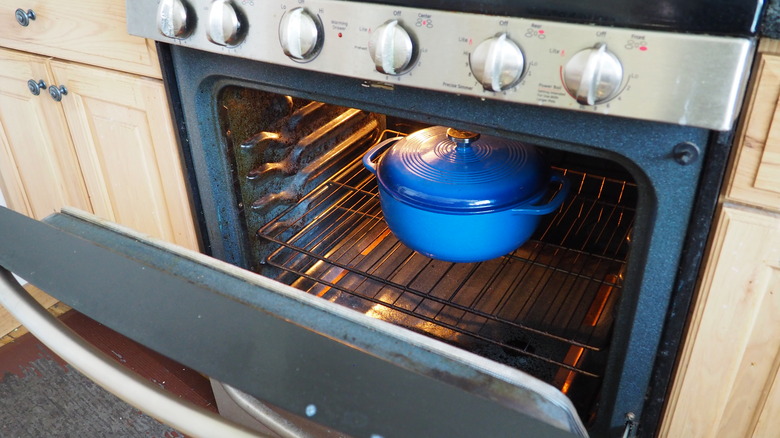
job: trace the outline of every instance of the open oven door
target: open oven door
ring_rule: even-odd
[[[545,437],[588,436],[570,400],[554,387],[522,372],[305,293],[272,280],[203,255],[152,239],[82,212],[66,210],[38,222],[0,206],[0,265],[83,313],[169,357],[280,408],[355,437],[405,437],[506,436]]]

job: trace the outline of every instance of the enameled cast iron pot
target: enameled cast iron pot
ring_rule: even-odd
[[[559,209],[568,192],[568,182],[562,174],[552,171],[536,148],[517,141],[435,126],[418,131],[406,137],[391,138],[380,143],[367,152],[363,158],[365,167],[377,176],[382,211],[389,228],[399,240],[409,247],[431,258],[454,262],[475,262],[488,260],[511,252],[530,239],[542,216]],[[545,199],[553,182],[561,186],[552,199],[541,205],[537,204]]]

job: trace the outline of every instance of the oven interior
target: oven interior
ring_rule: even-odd
[[[362,166],[362,155],[381,139],[408,134],[427,126],[415,121],[230,84],[219,90],[216,104],[224,150],[231,167],[234,193],[244,226],[248,269],[327,300],[416,331],[528,373],[560,389],[572,400],[585,424],[595,417],[613,329],[614,310],[620,297],[638,200],[637,188],[628,171],[612,161],[551,149],[542,149],[549,163],[567,176],[573,189],[560,209],[544,218],[532,239],[511,254],[481,263],[452,263],[431,259],[411,250],[395,239],[383,220],[375,177]]]

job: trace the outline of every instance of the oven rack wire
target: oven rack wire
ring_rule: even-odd
[[[612,308],[618,299],[633,226],[636,186],[626,181],[562,169],[572,186],[572,192],[559,210],[544,219],[533,239],[509,255],[481,263],[451,263],[430,259],[404,246],[393,236],[383,220],[375,177],[363,167],[360,157],[256,232],[263,248],[262,269],[271,269],[276,279],[310,293],[516,367],[565,388],[574,376],[600,377],[596,357],[607,348],[613,317]]]

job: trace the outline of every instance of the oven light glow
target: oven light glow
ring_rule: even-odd
[[[307,277],[316,276],[320,276],[323,281],[315,284],[314,287],[307,289],[308,292],[318,297],[322,297],[334,287],[341,280],[347,275],[348,271],[337,267],[328,268],[326,264],[322,261],[318,261],[310,268],[306,272],[307,275],[301,278],[291,285],[294,287],[306,289],[303,285],[307,284]]]
[[[365,312],[366,316],[386,321],[420,332],[426,333],[436,338],[452,341],[456,340],[460,334],[437,323],[427,321],[419,318],[401,314],[398,311],[381,304],[375,304]],[[423,314],[427,313],[433,316],[437,312],[434,312],[432,307],[426,312],[425,308],[421,310],[420,307],[431,306],[436,306],[424,299],[415,310]]]
[[[387,307],[380,304],[376,304],[370,308],[365,314],[373,318],[380,319],[384,319],[383,317],[390,309]]]
[[[585,317],[584,322],[595,327],[598,323],[604,311],[607,302],[614,291],[616,285],[620,279],[620,275],[610,275],[604,277],[604,282],[600,288]],[[554,384],[559,387],[564,394],[567,394],[577,374],[577,372],[560,369],[554,380]],[[575,367],[579,366],[582,359],[585,353],[585,349],[581,347],[571,346],[563,362],[568,365]]]
[[[368,246],[361,252],[361,256],[366,256],[370,254],[376,247],[380,245],[385,238],[390,235],[391,232],[389,228],[388,228]]]

